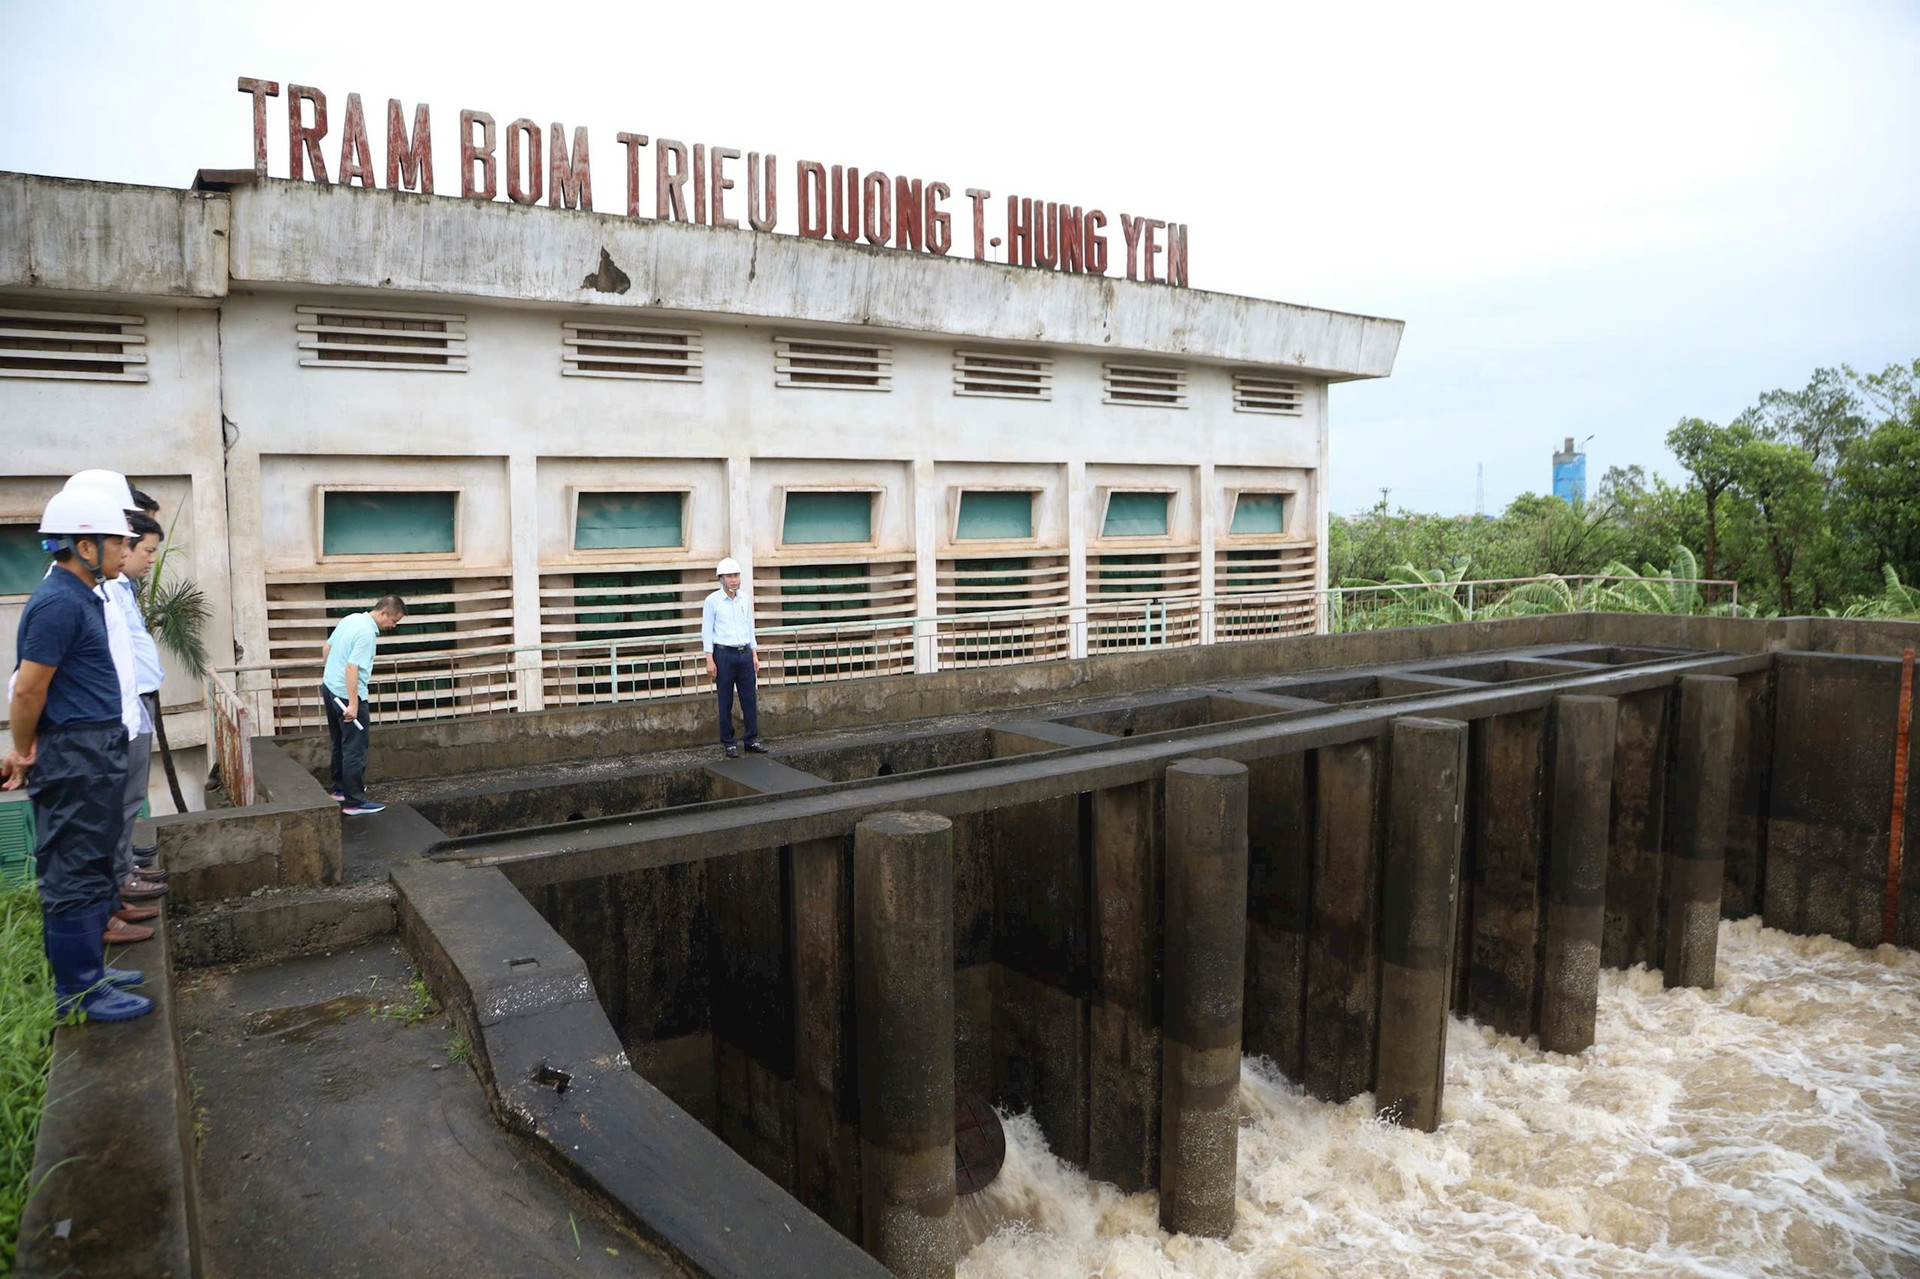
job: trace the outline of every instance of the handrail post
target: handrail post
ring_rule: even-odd
[[[1467,584],[1466,620],[1473,621],[1475,608],[1475,583],[1470,580]]]

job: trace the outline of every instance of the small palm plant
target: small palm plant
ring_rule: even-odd
[[[166,569],[171,552],[176,549],[173,534],[186,500],[183,496],[139,596],[140,611],[150,633],[160,647],[173,655],[196,681],[204,678],[208,667],[204,631],[212,612],[204,592],[191,579],[168,580]],[[153,725],[175,811],[188,811],[165,731],[164,718],[157,706]]]

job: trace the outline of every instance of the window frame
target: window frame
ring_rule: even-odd
[[[1048,491],[1045,486],[1034,484],[957,484],[949,486],[950,507],[946,525],[946,541],[949,546],[957,548],[987,545],[999,545],[1011,547],[1039,547],[1042,542],[1040,534],[1039,499]],[[970,492],[993,493],[1025,492],[1029,498],[1029,535],[1022,539],[1000,538],[961,538],[957,531],[965,495]]]
[[[451,564],[460,562],[464,553],[465,485],[369,484],[343,483],[313,485],[315,565],[362,564],[396,561],[411,564]],[[454,496],[453,547],[452,551],[389,551],[385,552],[330,554],[326,552],[325,522],[327,494],[338,493],[430,494],[450,493]]]
[[[880,543],[886,486],[851,484],[817,485],[780,485],[777,490],[779,502],[778,538],[775,543],[778,553],[794,552],[812,554],[824,549],[877,549]],[[789,542],[785,538],[789,496],[796,493],[863,493],[869,496],[869,537],[863,541],[831,542]]]
[[[692,508],[696,487],[688,484],[659,484],[640,488],[629,485],[582,484],[568,486],[568,561],[599,565],[614,562],[639,562],[651,559],[685,559],[688,554]],[[578,532],[579,505],[582,494],[626,494],[674,493],[680,497],[680,541],[676,546],[648,547],[580,548],[575,545]]]
[[[1226,527],[1219,537],[1236,545],[1258,541],[1299,540],[1290,530],[1298,504],[1298,490],[1294,488],[1258,485],[1237,487],[1230,490],[1232,499],[1226,517]],[[1249,494],[1259,496],[1269,495],[1279,497],[1282,502],[1282,527],[1279,532],[1233,533],[1232,528],[1241,496]]]
[[[1097,534],[1089,539],[1089,543],[1110,543],[1119,546],[1142,546],[1154,543],[1170,545],[1186,545],[1174,531],[1180,511],[1177,505],[1184,491],[1172,485],[1102,485]],[[1105,529],[1112,499],[1115,493],[1137,494],[1146,493],[1164,494],[1167,499],[1167,531],[1160,534],[1106,534]]]

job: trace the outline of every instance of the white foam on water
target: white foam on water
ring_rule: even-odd
[[[1227,1241],[1168,1235],[1158,1228],[1155,1194],[1125,1195],[1051,1156],[1031,1115],[1009,1118],[1007,1164],[992,1187],[962,1202],[962,1279],[1162,1279],[1374,1279],[1663,1276],[1716,1279],[1920,1276],[1920,955],[1885,947],[1867,952],[1828,938],[1797,938],[1747,921],[1721,924],[1716,990],[1665,990],[1657,970],[1603,973],[1595,1046],[1579,1056],[1558,1055],[1457,1019],[1450,1023],[1442,1123],[1436,1134],[1413,1133],[1374,1118],[1371,1096],[1337,1107],[1313,1101],[1261,1059],[1244,1063],[1235,1232]]]

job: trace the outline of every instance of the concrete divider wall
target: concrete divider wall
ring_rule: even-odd
[[[1765,847],[1763,913],[1768,925],[1800,933],[1826,933],[1864,947],[1880,943],[1885,904],[1900,663],[1894,658],[1783,653],[1775,661],[1776,698]],[[1897,939],[1902,946],[1920,946],[1920,868],[1912,867],[1920,825],[1920,787],[1909,783],[1905,818],[1904,876],[1898,908]]]
[[[156,817],[153,822],[161,863],[169,869],[170,898],[176,903],[242,896],[261,889],[338,884],[342,872],[339,805],[276,741],[257,737],[253,744],[257,801],[253,806]]]

